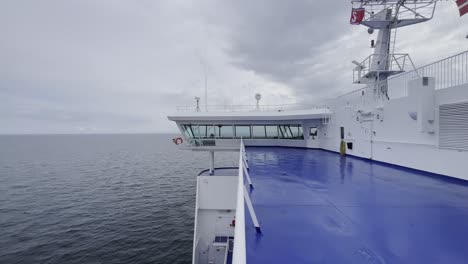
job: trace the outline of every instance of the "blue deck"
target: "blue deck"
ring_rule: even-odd
[[[342,157],[338,154],[325,151],[287,148],[248,147],[247,152],[249,160],[251,178],[255,188],[251,193],[251,198],[264,234],[257,235],[247,210],[246,215],[247,259],[249,263],[374,263],[437,263],[464,264],[468,263],[468,183],[445,177],[351,157]]]

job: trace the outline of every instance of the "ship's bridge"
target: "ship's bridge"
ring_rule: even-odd
[[[239,150],[240,139],[244,139],[245,145],[267,146],[318,147],[318,142],[319,132],[322,127],[327,124],[332,112],[326,107],[316,107],[305,110],[288,110],[266,111],[236,111],[194,112],[179,112],[169,116],[168,119],[176,122],[184,138],[184,143],[183,147],[195,150],[206,150],[210,151],[229,150]]]

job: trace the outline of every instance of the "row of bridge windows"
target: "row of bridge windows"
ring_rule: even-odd
[[[248,139],[252,138],[257,139],[304,139],[303,130],[302,125],[205,125],[183,124],[181,126],[184,133],[188,138],[198,138],[202,139],[213,138],[225,139],[240,138]]]

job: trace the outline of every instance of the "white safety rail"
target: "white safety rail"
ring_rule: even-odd
[[[259,105],[258,107],[255,105],[207,105],[206,110],[208,112],[271,112],[271,111],[275,112],[290,111],[294,110],[315,109],[320,109],[326,106],[315,106],[300,104],[281,104],[279,105]],[[177,112],[197,112],[197,106],[177,106]],[[202,107],[201,111],[205,112],[205,111],[205,107]]]
[[[233,261],[232,263],[237,264],[246,264],[246,255],[245,212],[245,204],[247,204],[248,209],[257,232],[260,232],[260,226],[255,213],[250,199],[248,190],[244,182],[244,177],[246,178],[248,183],[251,188],[252,184],[248,171],[248,165],[246,157],[245,146],[242,139],[240,145],[238,184],[237,189],[236,222],[234,234],[234,238]]]
[[[394,99],[407,96],[408,94],[408,82],[420,77],[435,77],[435,88],[436,90],[468,84],[468,50],[463,52],[446,58],[418,68],[414,70],[402,73],[391,77],[386,80],[379,83],[371,84],[359,89],[343,95],[337,98],[339,104],[346,104],[349,102],[359,102],[363,105],[369,105],[374,104],[376,100],[383,99],[383,100]],[[387,95],[378,95],[377,90],[387,87]]]
[[[372,71],[378,73],[386,73],[384,72],[398,73],[406,71],[407,67],[412,67],[412,69],[416,69],[409,55],[401,53],[396,53],[394,54],[373,54],[367,57],[363,62],[359,63],[359,66],[353,69],[353,82],[358,83],[361,77],[365,76],[374,68],[373,65],[377,64],[376,60],[382,60],[378,62],[381,65],[387,65],[386,69]]]
[[[408,72],[397,75],[388,79],[388,92],[391,99],[407,96],[408,94],[408,82],[419,77],[431,77],[435,78],[435,89],[437,90],[462,85],[468,83],[468,51],[463,52],[446,58]]]

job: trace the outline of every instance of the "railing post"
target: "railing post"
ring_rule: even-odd
[[[245,202],[248,208],[249,212],[251,216],[252,221],[255,227],[257,233],[261,233],[261,231],[259,223],[255,212],[253,208],[247,188],[244,185],[244,196]]]
[[[244,153],[243,156],[244,154],[243,160],[244,164],[247,169],[248,170],[249,170],[249,166],[245,156],[245,151]]]
[[[245,175],[250,188],[253,188],[253,184],[252,183],[248,172],[246,168],[244,166],[243,171]]]
[[[210,151],[210,175],[213,175],[214,173],[214,151]]]

